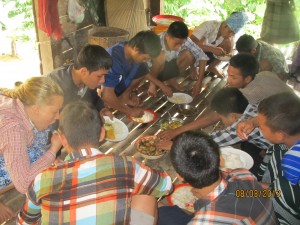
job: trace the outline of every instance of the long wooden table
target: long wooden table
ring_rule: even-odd
[[[212,95],[226,84],[226,79],[215,78],[213,77],[206,87],[202,89],[201,93],[193,99],[193,100],[190,104],[196,107],[198,113],[193,116],[186,117],[178,112],[178,105],[172,103],[168,101],[166,96],[159,90],[155,98],[147,96],[148,83],[144,83],[138,87],[138,93],[144,103],[142,108],[154,110],[158,114],[158,118],[156,121],[146,124],[142,124],[131,121],[124,113],[119,112],[115,112],[114,116],[126,124],[129,130],[129,135],[125,140],[118,142],[110,142],[106,141],[102,142],[99,149],[106,154],[111,153],[122,155],[133,156],[138,160],[153,168],[167,171],[174,180],[176,178],[175,173],[169,161],[169,155],[167,152],[161,159],[149,160],[144,158],[137,152],[134,142],[143,136],[156,135],[161,131],[159,125],[159,120],[163,118],[174,117],[182,119],[185,124],[195,120],[200,116],[206,113],[209,113],[208,104]],[[186,93],[191,94],[191,90],[195,81],[193,81],[188,77],[184,78],[181,78],[181,84],[187,89]]]

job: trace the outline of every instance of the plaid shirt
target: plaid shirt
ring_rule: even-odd
[[[111,155],[105,155],[96,149],[75,151],[68,155],[65,162],[44,171],[36,177],[27,194],[27,200],[23,208],[18,217],[18,224],[34,224],[41,218],[43,224],[129,224],[130,218],[130,200],[132,195],[145,194],[160,197],[168,193],[172,187],[172,183],[171,179],[166,173],[152,170],[151,169],[129,157],[118,157]]]
[[[254,105],[249,104],[240,118],[230,126],[223,130],[216,131],[211,133],[210,135],[219,146],[226,146],[235,144],[244,141],[237,134],[237,124],[243,121],[247,120],[256,116],[257,114],[257,110],[258,104],[254,104]],[[248,142],[249,142],[255,145],[259,148],[264,149],[268,149],[271,145],[263,136],[258,128],[255,128],[252,133],[249,134],[248,138]]]
[[[200,63],[198,62],[203,60],[206,61],[210,59],[207,56],[199,46],[198,46],[188,37],[184,43],[182,45],[177,51],[172,51],[168,50],[168,47],[166,46],[165,39],[166,32],[163,32],[160,36],[160,40],[162,47],[162,51],[164,51],[166,56],[166,61],[168,62],[178,57],[181,51],[182,51],[186,50],[191,52],[195,59],[195,61],[194,65],[196,66]],[[150,59],[147,63],[150,68],[152,65],[152,63]]]
[[[255,55],[257,60],[260,61],[265,59],[271,64],[272,68],[272,72],[276,73],[277,74],[284,74],[289,72],[288,70],[288,66],[286,62],[285,58],[282,52],[278,49],[267,43],[260,40],[257,40],[258,44],[257,51]]]
[[[262,190],[254,175],[247,170],[243,169],[237,169],[235,170],[229,170],[223,173],[223,177],[220,184],[209,194],[203,198],[197,200],[194,205],[195,211],[195,217],[187,224],[190,225],[233,224],[260,224],[269,225],[278,223],[274,213],[272,203],[270,198],[257,197],[236,197],[239,190]]]

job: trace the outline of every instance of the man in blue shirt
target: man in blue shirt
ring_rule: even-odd
[[[134,117],[141,117],[143,114],[143,109],[139,107],[140,103],[140,99],[135,95],[133,91],[145,76],[149,77],[149,69],[146,63],[150,58],[155,58],[160,54],[161,46],[159,37],[151,31],[142,31],[138,33],[131,39],[127,42],[121,42],[107,49],[107,50],[113,59],[113,64],[106,76],[106,80],[102,88],[102,100],[111,107]]]

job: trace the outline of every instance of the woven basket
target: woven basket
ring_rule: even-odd
[[[129,34],[127,31],[119,28],[112,27],[108,27],[102,26],[104,27],[95,27],[89,30],[88,33],[88,43],[91,44],[95,45],[99,45],[105,48],[111,47],[113,45],[119,42],[128,40]]]

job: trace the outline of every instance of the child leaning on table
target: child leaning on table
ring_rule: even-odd
[[[264,198],[259,195],[253,195],[250,193],[262,193],[263,189],[252,174],[248,170],[242,169],[236,169],[234,170],[228,169],[224,172],[219,171],[220,163],[220,151],[218,146],[211,137],[203,133],[198,133],[189,131],[178,136],[175,140],[170,153],[171,161],[177,173],[178,178],[184,182],[189,183],[192,187],[192,193],[198,198],[194,204],[195,214],[191,215],[186,213],[177,206],[160,206],[159,213],[158,225],[169,224],[186,224],[190,225],[195,224],[239,224],[243,223],[250,224],[279,224],[274,213],[272,203],[270,198]],[[243,197],[238,193],[243,192]]]

